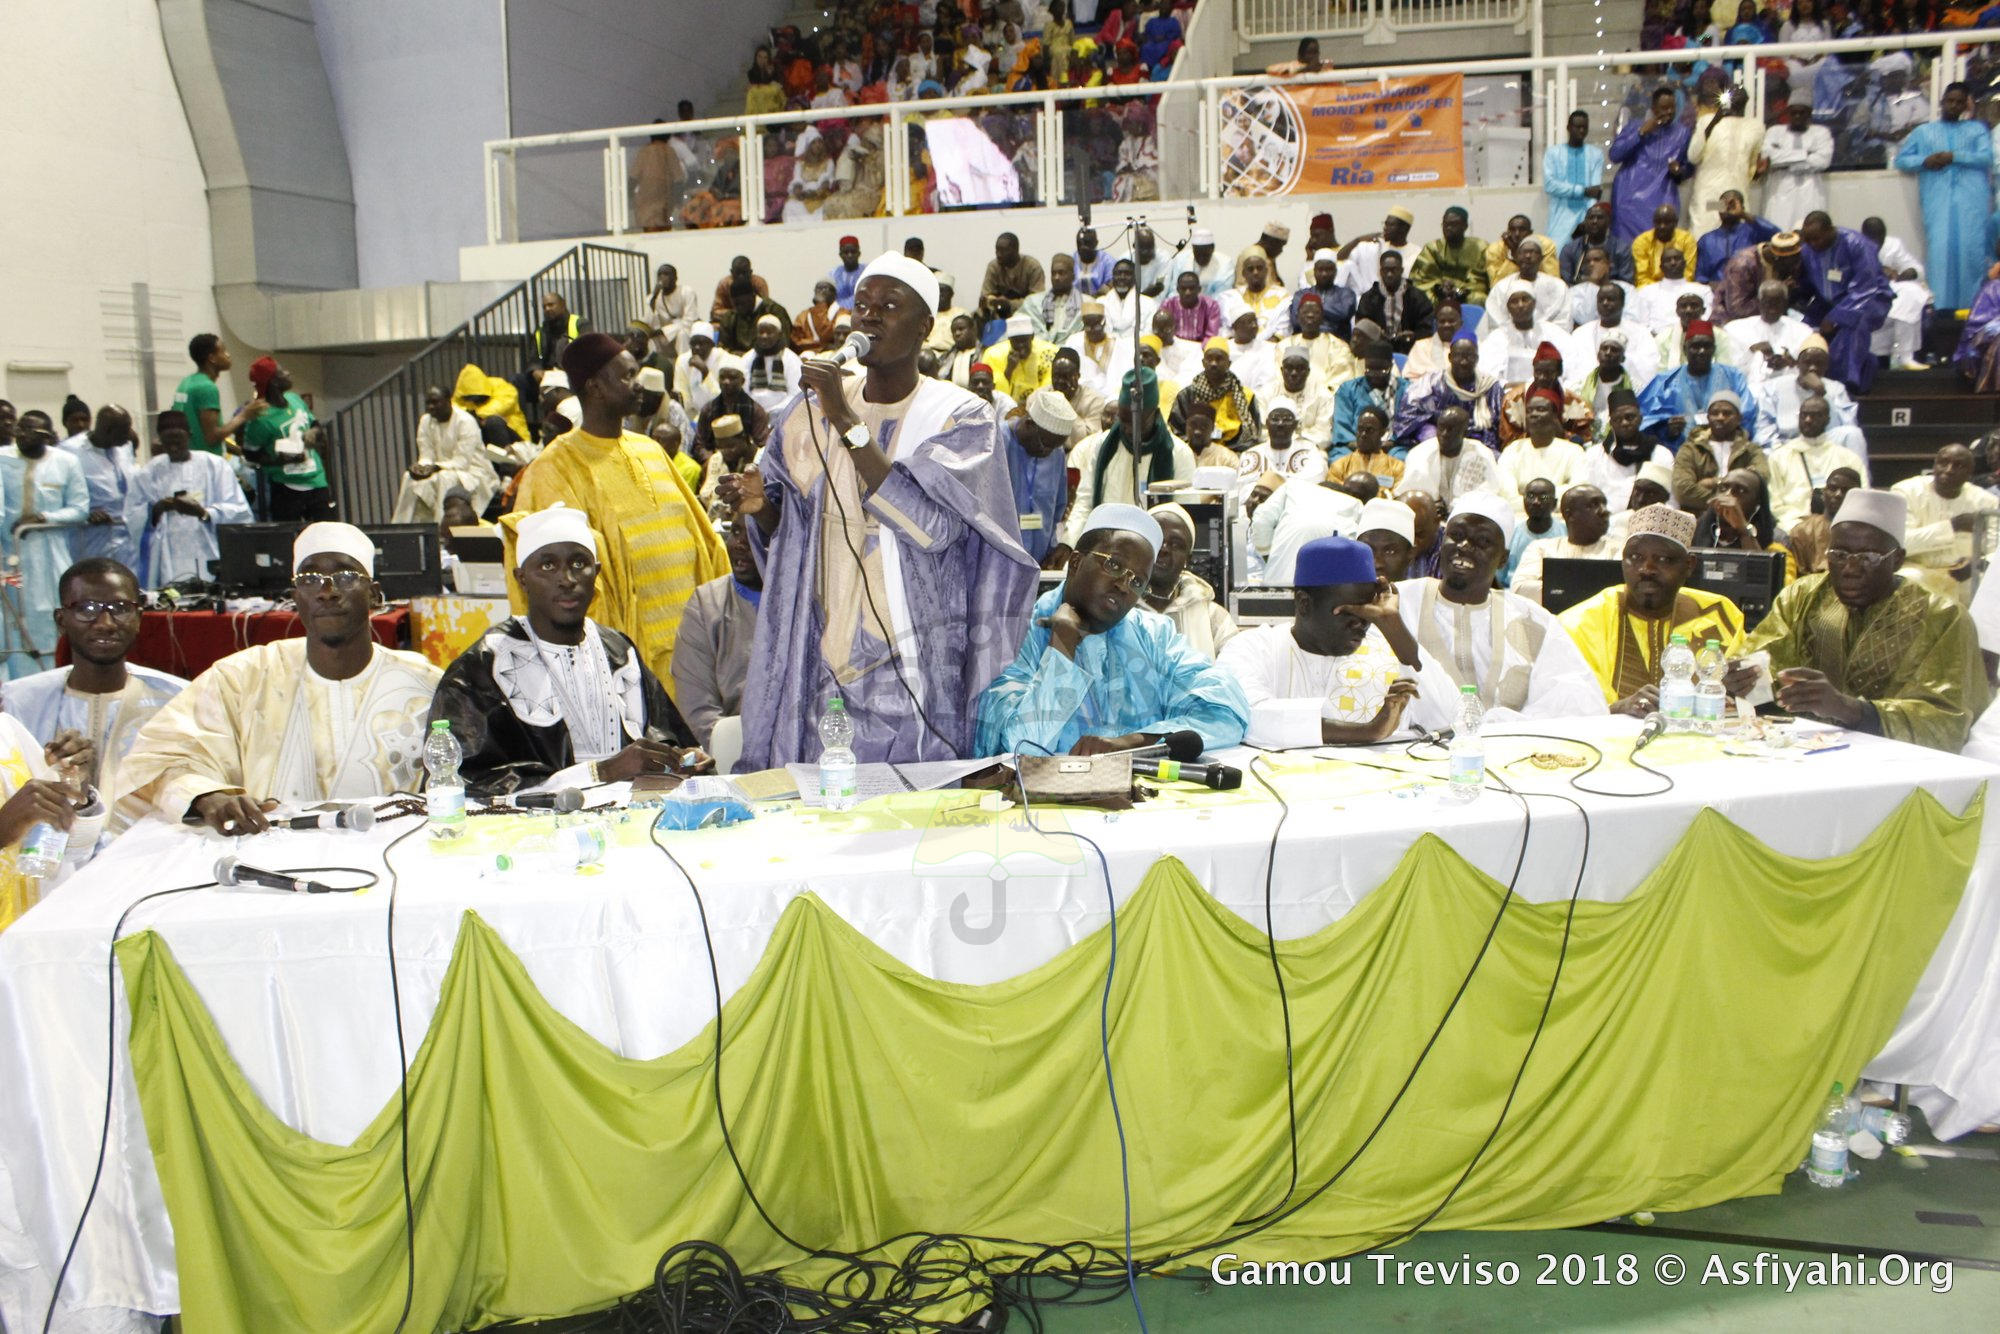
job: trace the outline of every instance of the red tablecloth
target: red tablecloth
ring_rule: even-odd
[[[192,679],[222,657],[254,645],[303,636],[302,623],[296,614],[286,609],[254,613],[229,613],[209,611],[143,612],[141,629],[128,658],[131,662]],[[408,648],[410,641],[410,613],[407,605],[395,605],[371,617],[371,635],[377,642],[392,648]],[[58,654],[59,663],[69,662],[68,644],[61,642]]]

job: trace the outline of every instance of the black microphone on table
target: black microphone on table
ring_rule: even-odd
[[[299,893],[317,894],[341,892],[353,892],[316,881],[302,879],[285,873],[262,869],[241,863],[234,855],[221,858],[214,864],[213,877],[219,886],[226,888],[243,888],[254,887]]]
[[[583,810],[583,793],[572,787],[564,787],[551,792],[519,792],[494,804],[505,810],[510,808],[522,811],[553,811],[558,815],[567,815],[572,811]]]
[[[1663,733],[1666,727],[1666,719],[1660,711],[1653,711],[1646,715],[1643,728],[1631,752],[1635,756]]]
[[[1215,790],[1234,790],[1242,787],[1243,771],[1232,766],[1219,764],[1185,763],[1167,757],[1167,759],[1133,759],[1132,770],[1135,775],[1166,781],[1185,781],[1198,783]]]
[[[1181,730],[1164,735],[1159,742],[1121,752],[1130,756],[1136,761],[1154,757],[1165,757],[1185,764],[1199,760],[1204,747],[1203,740],[1197,732],[1190,730]]]
[[[343,830],[362,832],[372,829],[377,821],[373,806],[368,804],[355,804],[336,809],[310,812],[303,815],[282,819],[274,822],[278,827],[293,830]]]

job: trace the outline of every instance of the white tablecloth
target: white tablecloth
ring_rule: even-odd
[[[1073,839],[921,824],[861,811],[773,814],[735,829],[669,837],[704,891],[725,995],[745,981],[787,902],[810,889],[890,954],[933,978],[977,984],[1018,976],[1105,924],[1108,904],[1094,854]],[[146,891],[207,879],[216,857],[233,850],[261,866],[381,865],[381,850],[407,820],[366,835],[274,834],[238,841],[143,824],[1,936],[0,940],[0,1320],[10,1329],[39,1329],[49,1283],[76,1222],[96,1157],[104,1094],[107,947],[116,916]],[[203,892],[153,901],[134,912],[125,930],[158,930],[199,992],[251,1084],[286,1124],[327,1142],[349,1142],[395,1094],[397,1071],[385,947],[386,886],[363,894],[306,897]],[[706,953],[687,885],[656,850],[615,847],[602,874],[529,883],[476,875],[476,858],[435,857],[419,835],[397,848],[396,944],[406,1037],[413,1053],[427,1028],[464,910],[472,906],[497,930],[556,1008],[620,1054],[649,1059],[686,1043],[713,1015]],[[1576,794],[1555,774],[1519,764],[1502,770],[1518,788],[1579,796],[1592,821],[1583,897],[1617,901],[1636,887],[1709,805],[1783,853],[1818,859],[1850,851],[1918,787],[1959,812],[1999,770],[1934,751],[1857,737],[1850,749],[1785,762],[1720,757],[1697,742],[1666,742],[1648,754],[1678,780],[1674,792],[1638,801]],[[1333,801],[1296,799],[1278,851],[1272,890],[1276,934],[1296,939],[1340,917],[1381,881],[1422,832],[1441,832],[1468,861],[1505,882],[1521,847],[1521,807],[1498,793],[1458,807],[1382,773],[1380,790]],[[1868,1074],[1913,1085],[1939,1133],[1953,1136],[2000,1114],[2000,982],[1990,964],[2000,946],[2000,820],[1988,820],[1967,895],[1894,1037]],[[118,1087],[105,1176],[66,1288],[61,1328],[104,1328],[124,1313],[177,1310],[173,1243],[121,1045],[126,1020],[121,995]],[[1262,926],[1266,854],[1279,807],[1269,801],[1210,807],[1170,798],[1130,813],[1040,812],[1041,823],[1087,834],[1104,849],[1116,894],[1128,893],[1163,852],[1178,855],[1223,904]],[[1566,897],[1577,873],[1582,818],[1566,802],[1538,798],[1521,891],[1542,902]],[[1579,737],[1628,738],[1637,725],[1614,717],[1543,727]],[[1493,764],[1552,745],[1524,741],[1492,745]],[[1592,777],[1604,787],[1652,781],[1629,770]]]

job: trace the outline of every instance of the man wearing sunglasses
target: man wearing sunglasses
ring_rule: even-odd
[[[1745,652],[1768,650],[1780,709],[1859,731],[1957,753],[1991,697],[1973,622],[1954,602],[1903,573],[1908,503],[1896,491],[1849,490],[1832,519],[1826,573],[1802,576],[1780,592],[1770,613],[1746,639]],[[1730,694],[1741,695],[1756,685],[1756,670],[1738,663],[1723,679]]]
[[[349,523],[321,522],[303,528],[294,544],[294,594],[306,637],[256,646],[218,661],[144,726],[123,763],[121,815],[129,819],[150,809],[167,818],[197,821],[224,835],[254,834],[268,827],[266,813],[281,803],[304,805],[329,800],[359,800],[420,787],[427,714],[441,672],[418,654],[384,648],[370,638],[370,614],[381,593],[373,578],[375,548],[366,534]]]
[[[1196,652],[1167,617],[1139,606],[1163,538],[1159,521],[1134,505],[1111,503],[1093,509],[1081,530],[1062,585],[1041,597],[1034,607],[1033,622],[1015,659],[979,697],[976,754],[1070,753],[1087,755],[1145,745],[1168,733],[1189,729],[1201,735],[1206,750],[1240,744],[1249,723],[1249,706],[1237,681]]]
[[[59,579],[60,603],[52,618],[69,648],[71,665],[6,682],[0,689],[0,710],[22,722],[37,739],[52,749],[51,762],[61,762],[57,751],[74,754],[82,781],[95,788],[110,809],[123,791],[119,772],[143,725],[185,688],[187,681],[125,660],[140,630],[142,606],[134,572],[113,558],[87,557],[70,566]],[[114,818],[105,827],[106,836],[117,836],[130,822]]]
[[[515,576],[527,603],[526,616],[511,617],[489,630],[447,669],[430,707],[430,720],[447,720],[464,753],[461,770],[468,792],[481,797],[627,781],[648,773],[686,775],[704,767],[707,761],[659,679],[644,665],[630,638],[588,617],[599,570],[596,540],[585,512],[558,504],[517,520]]]

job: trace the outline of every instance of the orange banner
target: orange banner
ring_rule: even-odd
[[[1237,89],[1226,94],[1221,104],[1224,191],[1237,197],[1358,190],[1414,189],[1464,186],[1462,74],[1374,82]]]

